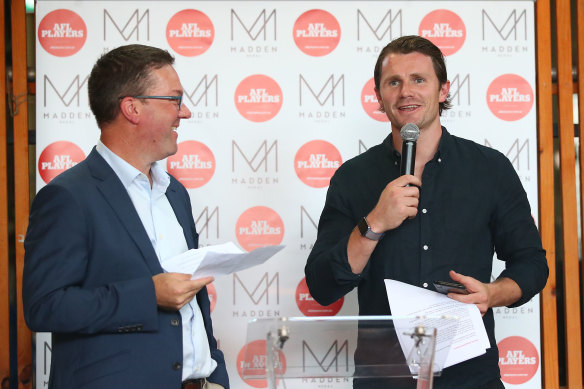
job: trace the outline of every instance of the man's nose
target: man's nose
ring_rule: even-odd
[[[411,96],[412,92],[412,85],[406,82],[402,84],[402,85],[400,93],[403,96]]]
[[[179,111],[179,117],[182,118],[188,119],[192,116],[191,112],[186,105],[187,104],[183,104],[182,103],[181,108]]]

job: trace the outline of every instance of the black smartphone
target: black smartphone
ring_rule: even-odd
[[[451,293],[468,294],[468,292],[465,287],[461,284],[456,282],[450,281],[434,281],[434,285],[437,292],[445,294]]]

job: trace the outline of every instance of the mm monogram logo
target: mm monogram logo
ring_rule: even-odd
[[[318,226],[314,219],[309,214],[304,206],[300,206],[300,234],[301,238],[304,238],[305,232],[304,227],[305,225],[310,226],[311,224],[315,231],[316,230]],[[304,220],[307,219],[307,221]]]
[[[483,9],[482,12],[482,39],[485,41],[486,31],[494,29],[502,40],[507,41],[512,36],[515,41],[519,39],[527,40],[527,21],[526,10],[521,11],[520,14],[517,10],[513,10],[505,20],[499,16],[499,12],[497,12],[497,17],[493,18]],[[496,23],[497,20],[500,23]]]
[[[232,140],[232,172],[235,172],[236,160],[237,160],[236,156],[239,155],[247,165],[252,172],[257,173],[259,169],[263,167],[263,171],[267,172],[270,164],[276,173],[278,170],[278,142],[275,140],[270,146],[267,140],[263,141],[256,150],[251,157],[243,151],[236,141]],[[237,164],[237,166],[241,166],[241,164]],[[270,155],[273,157],[270,159]],[[271,165],[269,162],[271,159]]]
[[[43,107],[47,107],[47,100],[49,88],[48,87],[54,91],[58,98],[65,107],[69,107],[75,100],[77,108],[80,106],[81,89],[85,86],[89,76],[85,76],[82,80],[81,75],[77,74],[70,83],[63,88],[58,89],[50,78],[46,75],[44,75],[43,80],[44,93],[43,94]]]
[[[358,154],[361,154],[367,151],[369,147],[361,140],[359,140],[358,143]]]
[[[215,231],[214,237],[218,239],[219,237],[219,207],[215,207],[211,211],[207,205],[198,216],[195,221],[199,234],[201,235],[205,234],[205,238],[209,240],[209,236],[211,229],[213,223],[215,226],[214,233]]]
[[[299,76],[299,103],[301,107],[303,104],[303,91],[307,88],[310,93],[320,106],[324,106],[328,101],[330,106],[334,106],[339,103],[343,106],[345,105],[345,82],[344,75],[340,75],[335,82],[335,74],[331,74],[322,87],[316,92],[311,86],[301,73]]]
[[[236,296],[242,297],[242,293],[237,293],[238,289],[242,289],[246,296],[247,295],[254,305],[258,305],[263,299],[265,305],[269,305],[271,294],[273,299],[275,294],[276,304],[279,304],[279,275],[278,271],[270,280],[268,273],[266,272],[252,290],[248,289],[236,273],[233,274],[233,304],[236,305],[237,301]]]
[[[119,24],[108,10],[104,9],[103,20],[104,25],[103,36],[104,41],[107,40],[108,25],[112,25],[122,38],[126,41],[132,40],[140,41],[141,36],[140,33],[142,33],[142,40],[146,34],[146,40],[150,41],[150,36],[149,32],[150,28],[149,9],[145,10],[140,15],[140,10],[136,9],[124,23],[123,19]]]
[[[505,156],[509,159],[517,171],[521,171],[522,167],[522,162],[524,163],[523,168],[530,171],[530,154],[529,139],[525,138],[522,142],[518,137],[512,143],[507,150],[500,148],[495,148],[502,152],[504,152]],[[491,148],[494,148],[489,140],[485,139],[484,145]]]
[[[231,9],[231,41],[233,41],[235,36],[240,34],[235,34],[236,26],[240,26],[250,39],[255,42],[261,34],[264,41],[273,36],[272,40],[276,40],[277,23],[276,22],[276,11],[275,9],[268,13],[264,8],[250,25],[245,23],[235,11],[235,10]]]
[[[378,23],[371,23],[365,16],[362,11],[358,9],[357,12],[357,39],[361,41],[361,28],[366,26],[371,33],[372,33],[379,42],[383,40],[388,42],[402,35],[402,11],[398,10],[397,12],[390,9],[386,12],[384,16],[380,19]]]
[[[332,343],[328,349],[323,348],[320,359],[307,342],[303,339],[302,344],[302,359],[303,371],[309,370],[313,367],[318,366],[324,373],[329,372],[334,365],[334,372],[345,371],[349,372],[349,360],[348,339],[341,343],[337,339]]]
[[[210,104],[214,104],[215,107],[218,106],[218,74],[211,77],[208,75],[204,75],[199,82],[190,93],[187,91],[185,91],[185,95],[189,101],[194,107],[198,107],[202,102],[206,108]]]
[[[456,105],[461,105],[461,101],[465,101],[467,105],[471,105],[471,97],[470,74],[463,75],[457,74],[452,78],[450,92],[450,96],[453,102],[456,101]]]

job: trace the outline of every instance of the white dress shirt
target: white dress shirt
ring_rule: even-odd
[[[188,250],[183,230],[165,194],[171,179],[157,161],[151,165],[152,188],[148,177],[111,151],[100,140],[96,147],[97,152],[101,155],[114,171],[126,189],[149,237],[154,249],[163,268],[165,260]],[[182,377],[183,381],[192,378],[206,378],[213,372],[217,365],[216,361],[211,358],[208,340],[200,308],[195,298],[180,310],[182,322],[183,344],[183,356]]]

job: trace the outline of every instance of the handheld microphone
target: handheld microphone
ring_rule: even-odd
[[[415,162],[416,142],[419,136],[420,131],[417,125],[412,123],[407,123],[401,128],[400,133],[402,140],[401,165],[400,170],[400,175],[413,175],[414,173]]]

